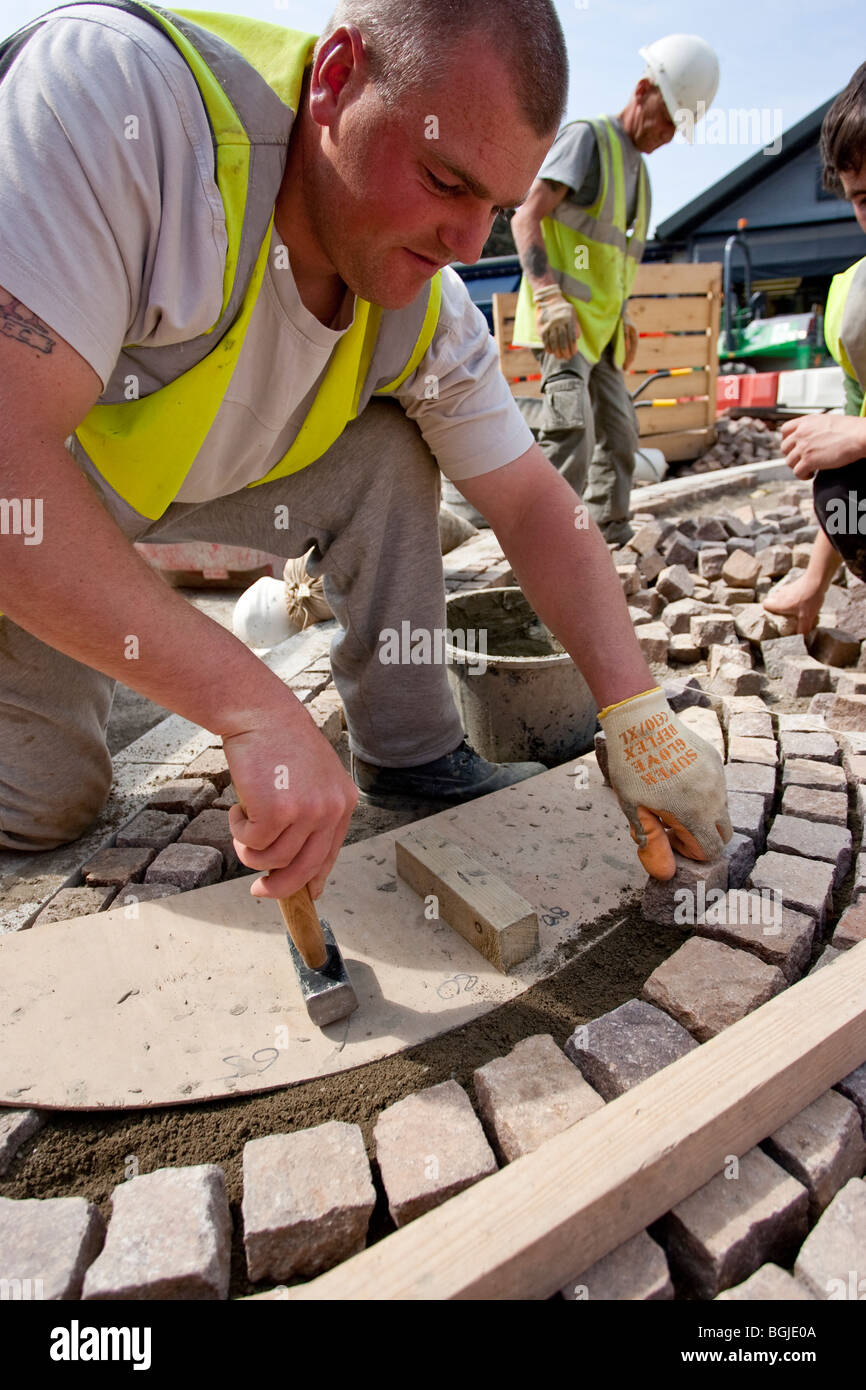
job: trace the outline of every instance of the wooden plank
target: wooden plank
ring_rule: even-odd
[[[483,865],[423,821],[419,827],[395,841],[397,873],[422,897],[434,894],[438,901],[438,915],[503,973],[536,952],[539,944],[538,917],[531,904]]]
[[[661,450],[669,462],[689,460],[697,457],[715,441],[715,431],[708,429],[693,430],[661,434],[653,436],[653,446]]]
[[[648,400],[673,397],[679,398],[706,397],[708,393],[709,370],[698,368],[681,377],[662,377],[655,381],[649,373],[631,371],[625,374],[626,387],[631,394],[645,381],[651,382],[642,392],[638,400]]]
[[[722,289],[721,266],[719,267],[711,304],[711,316],[709,338],[710,353],[709,358],[709,373],[707,415],[706,424],[715,439],[715,430],[717,395],[718,363],[718,346],[720,331]]]
[[[721,283],[722,266],[720,262],[702,263],[644,263],[638,267],[632,289],[633,295],[674,294],[706,294],[714,291]]]
[[[306,1300],[534,1300],[548,1298],[588,1267],[659,1218],[723,1169],[729,1154],[741,1156],[805,1108],[866,1058],[866,943],[859,944],[825,968],[789,988],[723,1032],[514,1163],[478,1183],[310,1283],[253,1297]]]
[[[694,297],[690,296],[668,296],[664,297],[633,297],[627,301],[626,310],[627,316],[641,333],[655,332],[706,331],[710,323],[712,300],[711,296]]]
[[[639,410],[637,414],[640,438],[644,438],[690,430],[704,426],[706,417],[706,405],[704,401],[692,401],[669,407],[654,407]]]
[[[707,334],[674,334],[662,337],[641,337],[633,368],[638,373],[666,368],[690,366],[709,367],[711,355],[710,339]]]

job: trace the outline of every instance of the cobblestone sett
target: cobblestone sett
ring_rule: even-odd
[[[131,847],[150,848],[159,851],[176,840],[187,823],[187,815],[169,814],[158,810],[146,809],[141,812],[117,833],[116,841],[117,847]]]
[[[839,1082],[836,1089],[856,1106],[860,1115],[863,1134],[866,1139],[866,1061]]]
[[[635,629],[635,635],[642,654],[647,662],[663,663],[667,657],[669,642],[669,632],[663,623],[651,622]]]
[[[697,646],[703,650],[709,649],[712,645],[719,644],[723,645],[735,637],[735,627],[733,615],[716,613],[700,615],[691,618],[689,629],[691,637]]]
[[[496,1161],[467,1095],[455,1081],[447,1081],[402,1099],[381,1112],[374,1128],[376,1154],[392,1217],[399,1228],[497,1169]]]
[[[154,791],[148,798],[148,807],[172,814],[181,814],[191,818],[197,815],[213,803],[218,793],[213,783],[207,779],[186,777],[168,781]]]
[[[834,932],[831,943],[836,949],[845,950],[866,940],[866,900],[861,896],[859,900],[848,907],[840,919]]]
[[[787,659],[806,660],[809,654],[803,636],[798,634],[791,636],[773,638],[760,643],[761,654],[767,675],[772,679],[780,679],[784,673],[784,664]]]
[[[222,746],[207,748],[192,761],[181,775],[185,778],[204,778],[210,780],[218,792],[223,791],[230,781],[231,776]]]
[[[782,786],[796,785],[822,790],[845,791],[846,785],[845,775],[841,766],[820,762],[810,758],[786,758],[782,765]]]
[[[809,635],[808,644],[813,656],[819,661],[828,665],[844,667],[856,663],[860,654],[860,642],[853,634],[837,628],[819,626]]]
[[[693,706],[680,713],[680,720],[688,728],[695,732],[715,749],[719,756],[720,761],[724,762],[724,736],[717,716],[712,710],[698,706]]]
[[[243,1225],[248,1274],[253,1282],[267,1278],[280,1281],[296,1276],[312,1277],[363,1249],[376,1197],[360,1126],[333,1120],[313,1128],[251,1140],[245,1144],[243,1154]]]
[[[733,715],[729,721],[728,728],[729,737],[739,737],[765,739],[772,740],[774,736],[771,717],[769,713],[746,712]]]
[[[809,1193],[810,1221],[815,1221],[839,1190],[853,1177],[860,1177],[866,1166],[866,1144],[863,1137],[859,1112],[854,1104],[836,1091],[830,1090],[767,1138],[762,1146],[769,1155],[806,1187]]]
[[[222,874],[223,855],[211,846],[184,844],[172,844],[162,851],[148,868],[145,882],[150,883],[163,883],[176,884],[181,890],[186,891],[217,882]]]
[[[781,693],[794,698],[805,698],[830,689],[830,675],[826,666],[810,658],[796,660],[786,659],[783,663],[783,669],[781,679]]]
[[[727,889],[729,868],[727,859],[723,858],[713,862],[696,861],[675,853],[675,874],[670,880],[662,881],[650,877],[642,897],[641,912],[646,920],[668,925],[682,925],[686,919],[683,914],[688,912],[693,897],[702,884],[704,892],[712,888]]]
[[[484,1126],[498,1159],[506,1163],[533,1151],[543,1142],[603,1106],[603,1099],[584,1079],[549,1035],[537,1035],[518,1042],[507,1056],[497,1058],[474,1072],[473,1078],[476,1098]]]
[[[86,1274],[82,1297],[86,1300],[180,1299],[187,1300],[220,1300],[228,1297],[230,1269],[231,1220],[222,1169],[211,1164],[180,1168],[165,1168],[126,1180],[113,1188],[112,1211],[104,1248]]]
[[[85,1272],[100,1250],[105,1234],[105,1224],[96,1206],[80,1197],[18,1200],[0,1197],[0,1279],[29,1281],[30,1297],[48,1300],[74,1300],[80,1297]]]
[[[847,824],[848,799],[846,793],[817,790],[792,785],[784,789],[781,806],[782,814],[810,821],[829,824],[844,828]]]
[[[779,739],[781,754],[784,761],[789,758],[815,760],[830,764],[838,764],[840,760],[840,752],[836,741],[830,733],[782,732]]]
[[[730,889],[738,889],[746,880],[755,862],[757,852],[756,847],[752,840],[744,834],[735,832],[724,848],[724,854],[729,866],[728,885]]]
[[[862,1300],[866,1290],[866,1181],[853,1177],[834,1197],[801,1247],[794,1266],[794,1275],[820,1299]]]
[[[642,1232],[572,1278],[561,1291],[565,1301],[656,1301],[673,1299],[674,1291],[664,1250],[646,1232]]]
[[[0,1177],[6,1173],[23,1144],[41,1129],[45,1122],[44,1117],[39,1111],[32,1109],[13,1110],[3,1109],[0,1113]]]
[[[750,951],[766,963],[781,970],[789,982],[799,979],[809,964],[815,931],[815,920],[805,914],[782,908],[780,903],[752,890],[739,889],[728,893],[722,901],[706,908],[703,921],[696,923],[697,934],[733,947]]]
[[[655,586],[658,593],[668,602],[673,602],[691,597],[693,593],[695,581],[689,570],[683,564],[670,564],[661,570],[657,577]]]
[[[33,927],[39,927],[104,910],[110,905],[118,890],[114,886],[94,887],[84,886],[60,889],[50,900],[33,921]]]
[[[667,1012],[702,1043],[767,1001],[786,987],[787,982],[781,970],[764,962],[749,952],[735,949],[718,941],[696,936],[690,939],[652,973],[643,986],[642,997]]]
[[[729,791],[727,796],[729,814],[733,830],[739,834],[749,836],[759,853],[763,848],[765,841],[765,824],[766,818],[765,801],[762,796],[750,793]]]
[[[139,882],[156,853],[154,849],[109,847],[101,850],[83,865],[81,871],[87,885],[92,887],[103,886],[123,887],[130,882]]]
[[[695,1048],[697,1044],[690,1034],[665,1012],[642,1000],[632,999],[610,1012],[579,1026],[565,1043],[565,1052],[587,1081],[605,1100],[610,1100],[643,1081]]]
[[[832,909],[832,889],[835,867],[820,860],[803,859],[794,854],[774,852],[766,852],[757,861],[751,873],[749,886],[762,890],[769,890],[777,895],[784,906],[807,914],[815,918],[818,926],[823,927],[826,913]]]
[[[767,833],[767,847],[769,851],[777,851],[811,860],[820,860],[832,864],[835,868],[833,887],[837,889],[849,871],[852,858],[852,845],[851,832],[844,828],[819,822],[811,822],[787,815],[777,815]]]
[[[752,588],[762,572],[760,564],[741,544],[730,552],[722,570],[722,578],[726,584],[737,589],[746,588]]]
[[[762,678],[759,672],[749,669],[744,669],[739,664],[725,661],[720,664],[712,681],[712,690],[718,694],[736,696],[757,695],[762,687]]]
[[[242,867],[234,848],[232,835],[229,825],[229,811],[210,808],[202,812],[185,828],[180,837],[179,844],[189,844],[209,846],[219,851],[223,860],[223,869],[227,876],[233,876]]]
[[[771,738],[762,738],[742,737],[736,736],[729,737],[728,752],[728,761],[735,762],[756,763],[775,768],[778,762],[778,753],[775,740]]]
[[[764,802],[765,810],[769,811],[775,794],[776,772],[774,767],[756,763],[730,763],[725,766],[725,780],[729,792],[744,792],[748,794],[760,796]]]
[[[738,1159],[732,1157],[725,1169],[674,1209],[662,1221],[664,1240],[673,1274],[688,1282],[700,1297],[711,1299],[724,1289],[742,1282],[769,1260],[786,1265],[807,1231],[808,1197],[806,1189],[759,1149],[752,1149]]]
[[[174,883],[137,883],[121,889],[111,907],[122,907],[128,909],[134,909],[137,905],[177,894],[182,890]]]

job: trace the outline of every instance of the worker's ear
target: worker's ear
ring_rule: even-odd
[[[314,120],[322,126],[330,126],[337,120],[346,106],[358,93],[369,77],[369,64],[362,35],[355,25],[344,25],[337,29],[323,41],[315,56],[310,82],[309,110]]]
[[[644,77],[639,80],[635,89],[635,97],[642,106],[650,95],[655,89],[654,85],[648,78]]]

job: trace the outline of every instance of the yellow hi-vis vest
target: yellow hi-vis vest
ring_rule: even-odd
[[[861,393],[866,392],[866,256],[833,278],[828,292],[824,322],[824,333],[827,349],[849,379],[858,385]],[[866,395],[863,395],[859,411],[860,416],[866,416]]]
[[[215,155],[215,177],[225,210],[228,243],[220,318],[199,338],[155,349],[126,343],[109,385],[74,433],[103,479],[138,513],[153,520],[162,515],[178,493],[215,420],[238,361],[267,265],[276,198],[280,188],[294,113],[298,110],[304,74],[316,41],[314,36],[238,16],[182,10],[170,11],[135,0],[96,0],[135,15],[166,33],[188,65],[196,81],[211,126]],[[312,405],[291,448],[266,475],[247,486],[257,486],[302,469],[324,455],[372,393],[368,379],[383,309],[356,297],[353,323],[340,339]],[[441,278],[437,273],[426,292],[404,311],[418,336],[407,362],[396,378],[375,389],[378,395],[392,392],[417,369],[433,338],[441,303]],[[44,15],[5,42],[4,48],[17,52],[44,20]]]
[[[617,130],[605,116],[590,122],[596,139],[600,163],[599,193],[594,204],[582,208],[566,197],[556,207],[552,217],[542,219],[541,227],[550,268],[565,297],[575,308],[580,329],[577,352],[595,365],[613,338],[615,362],[621,367],[625,354],[625,341],[621,315],[643,253],[647,233],[648,179],[643,159],[640,164],[635,222],[630,234],[628,228],[622,144]],[[520,285],[513,337],[515,345],[541,348],[535,320],[535,305],[530,284],[525,275]]]

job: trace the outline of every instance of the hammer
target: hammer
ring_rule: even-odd
[[[289,897],[277,899],[287,928],[287,940],[304,1000],[310,1019],[320,1027],[348,1016],[358,1007],[358,1001],[348,976],[342,956],[329,925],[320,922],[307,885]]]
[[[341,953],[329,925],[320,921],[307,885],[288,897],[277,899],[287,929],[287,940],[303,998],[311,1021],[320,1027],[348,1016],[358,1007],[358,1001],[345,968]],[[239,803],[242,816],[247,817],[245,806]]]

